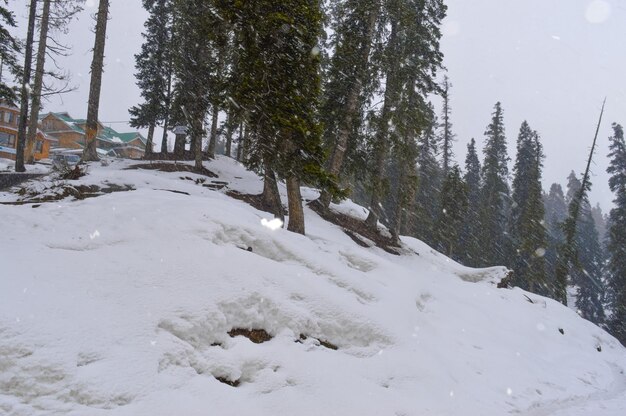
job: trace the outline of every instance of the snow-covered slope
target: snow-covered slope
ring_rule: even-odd
[[[612,337],[556,302],[517,290],[497,289],[493,282],[505,272],[500,268],[477,270],[462,267],[415,239],[404,238],[404,255],[395,256],[377,248],[360,248],[339,228],[306,209],[307,237],[265,227],[260,222],[269,215],[196,182],[197,174],[122,169],[128,162],[115,161],[108,167],[93,164],[87,177],[72,183],[131,185],[136,189],[78,201],[69,199],[32,206],[0,206],[0,414],[15,415],[417,415],[621,415],[626,405],[626,350]],[[257,177],[229,159],[221,158],[205,165],[228,183],[228,189],[258,193],[262,187]],[[233,328],[264,329],[274,338],[259,345],[244,337],[228,335]],[[336,208],[357,215],[362,208],[348,202]],[[51,181],[31,185],[50,194]],[[0,201],[16,200],[16,195],[4,193]],[[304,190],[305,197],[314,198],[313,190]],[[239,382],[237,387],[218,381]]]

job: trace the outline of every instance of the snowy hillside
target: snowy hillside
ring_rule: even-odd
[[[626,351],[614,338],[556,302],[518,290],[497,289],[495,284],[506,272],[500,268],[473,270],[459,265],[414,239],[405,238],[401,256],[357,245],[344,231],[306,208],[307,237],[261,225],[270,216],[226,195],[227,190],[258,194],[262,188],[259,179],[228,158],[205,164],[219,179],[188,173],[124,169],[130,162],[113,161],[109,166],[91,165],[88,176],[70,183],[95,192],[96,187],[120,191],[78,201],[71,197],[53,202],[0,206],[0,414],[13,415],[394,415],[621,415],[626,406]],[[27,185],[50,196],[61,182],[49,180]],[[359,216],[366,212],[348,201],[335,208]],[[0,201],[8,202],[30,197],[2,192]],[[254,329],[255,342],[239,334]],[[305,189],[304,198],[313,199],[316,192]]]

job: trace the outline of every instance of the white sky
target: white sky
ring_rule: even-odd
[[[511,158],[515,156],[515,141],[520,124],[525,119],[541,134],[545,149],[544,189],[548,189],[552,182],[566,183],[566,177],[573,168],[578,174],[583,171],[602,101],[607,96],[607,107],[599,138],[599,152],[595,159],[592,196],[592,203],[600,202],[606,212],[613,198],[608,188],[606,170],[610,124],[614,121],[626,124],[626,86],[624,80],[626,49],[622,44],[626,36],[626,2],[621,0],[447,0],[448,11],[442,44],[446,65],[453,87],[451,92],[452,118],[457,139],[456,158],[460,165],[464,162],[466,145],[473,136],[481,146],[495,101],[502,101]],[[105,122],[128,121],[128,107],[138,103],[140,99],[134,78],[134,54],[138,52],[142,41],[141,34],[146,15],[139,0],[111,0],[111,12],[106,49],[106,63],[101,100],[100,119]],[[89,83],[89,69],[93,40],[91,15],[96,11],[97,1],[87,0],[85,9],[63,41],[73,46],[73,55],[61,61],[65,68],[71,71],[77,91],[52,100],[44,111],[67,111],[75,117],[85,117]],[[16,11],[20,20],[19,36],[25,35],[26,0],[12,0],[9,7]],[[121,131],[128,128],[123,124],[110,124]]]

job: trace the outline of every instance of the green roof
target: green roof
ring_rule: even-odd
[[[144,144],[147,140],[138,132],[134,132],[120,133],[111,128],[112,127],[105,126],[100,123],[103,127],[98,137],[98,139],[114,143],[127,143],[137,138],[139,138]],[[51,113],[70,127],[72,130],[85,135],[84,129],[79,126],[87,124],[85,119],[75,119],[70,117],[68,113]]]

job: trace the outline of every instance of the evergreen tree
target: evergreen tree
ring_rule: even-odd
[[[419,239],[434,247],[436,246],[436,234],[435,225],[440,212],[440,196],[442,181],[442,177],[441,168],[436,158],[437,150],[437,139],[435,131],[436,121],[436,117],[431,110],[432,118],[426,129],[418,138],[418,148],[417,167],[418,183],[417,192],[415,198],[415,206],[413,218],[413,234]]]
[[[581,316],[595,323],[601,323],[604,318],[603,306],[604,290],[601,278],[602,255],[597,232],[591,213],[591,207],[586,197],[580,205],[578,219],[575,230],[574,241],[575,258],[569,271],[568,282],[570,296],[574,298],[574,304]],[[581,182],[572,171],[568,177],[568,191],[566,197],[570,212],[577,203],[582,187]],[[567,218],[562,225],[563,228],[568,226]],[[563,251],[558,254],[562,255]]]
[[[456,260],[460,260],[462,249],[459,245],[460,236],[462,232],[464,222],[466,218],[469,203],[468,198],[468,188],[461,175],[460,169],[456,164],[450,171],[443,182],[441,194],[441,213],[438,219],[436,228],[438,236],[439,249],[448,256]]]
[[[571,272],[572,268],[579,267],[578,254],[578,249],[576,243],[577,228],[583,206],[588,203],[588,193],[591,188],[590,176],[591,172],[590,170],[597,141],[597,137],[601,125],[606,99],[602,107],[593,141],[588,158],[582,181],[579,188],[571,197],[568,210],[568,216],[563,224],[564,242],[560,248],[559,253],[555,276],[555,299],[567,306],[567,292],[568,276]]]
[[[507,152],[505,130],[503,120],[503,111],[499,101],[495,106],[491,122],[488,126],[485,134],[487,138],[484,150],[484,163],[482,169],[482,182],[480,216],[483,229],[481,236],[481,246],[483,250],[482,265],[508,265],[509,262],[506,257],[507,231],[507,225],[509,206],[508,168],[507,164],[509,160]]]
[[[329,178],[322,169],[324,158],[321,140],[321,126],[316,117],[320,90],[318,39],[321,34],[321,10],[318,0],[292,0],[280,2],[261,0],[253,2],[235,2],[235,16],[241,51],[240,57],[241,79],[236,101],[245,108],[247,121],[254,134],[250,137],[250,155],[247,161],[249,166],[264,170],[266,184],[275,188],[274,172],[286,179],[287,185],[289,212],[289,230],[300,233],[305,232],[300,189],[300,181],[315,185],[328,186]],[[280,199],[274,196],[274,205],[280,204]],[[275,207],[274,212],[281,208]]]
[[[465,162],[465,173],[464,180],[467,186],[468,208],[465,223],[461,234],[460,255],[460,260],[466,265],[474,267],[480,266],[480,260],[482,257],[482,249],[480,245],[480,237],[482,230],[480,219],[481,183],[481,167],[477,152],[475,139],[472,138],[467,147],[467,154]]]
[[[548,241],[545,258],[546,258],[546,266],[547,280],[550,287],[551,296],[554,296],[556,279],[557,250],[564,242],[564,236],[561,224],[567,218],[567,206],[562,188],[560,184],[555,183],[551,185],[549,193],[544,196],[545,218],[545,224],[547,232]]]
[[[543,224],[545,211],[542,198],[541,179],[542,161],[544,157],[538,134],[532,130],[525,120],[520,129],[517,144],[517,152],[514,170],[511,217],[509,234],[511,247],[510,253],[514,260],[513,267],[515,275],[515,283],[519,286],[534,293],[546,295],[550,293],[545,271],[545,249],[547,242],[546,232]]]
[[[452,131],[450,100],[450,92],[451,84],[446,74],[443,81],[442,90],[443,107],[442,116],[442,132],[441,139],[442,161],[443,177],[446,178],[452,163],[453,154],[452,147],[455,136]]]
[[[4,0],[4,5],[0,2],[0,100],[5,100],[11,104],[15,104],[17,97],[16,90],[5,81],[6,76],[4,70],[5,68],[10,76],[17,80],[21,73],[21,68],[18,61],[18,55],[20,51],[20,45],[17,39],[10,33],[9,29],[16,26],[15,18],[14,14],[5,7],[7,0]]]
[[[174,76],[172,119],[174,123],[187,125],[191,143],[191,149],[194,153],[196,169],[202,169],[202,157],[203,141],[206,135],[204,121],[209,109],[217,96],[223,93],[224,83],[216,81],[220,72],[219,51],[225,35],[220,29],[223,24],[221,16],[215,13],[216,1],[194,0],[174,0],[173,47],[173,78]],[[175,153],[181,156],[184,151],[184,143],[178,143],[175,147]]]
[[[144,102],[129,109],[131,117],[130,125],[139,128],[148,128],[146,151],[147,156],[153,151],[154,135],[155,127],[159,124],[163,125],[165,137],[167,135],[170,94],[171,94],[172,60],[173,0],[143,0],[143,6],[149,14],[148,18],[144,24],[145,31],[142,35],[144,39],[140,53],[135,55],[137,73],[135,75]]]
[[[611,160],[607,171],[611,176],[609,182],[610,189],[615,195],[614,201],[615,206],[609,213],[610,223],[607,246],[609,254],[609,258],[607,266],[608,278],[611,303],[609,305],[611,313],[608,327],[613,335],[626,345],[626,144],[622,126],[618,124],[613,124],[613,136],[611,137],[610,152],[609,156]]]
[[[603,258],[601,246],[599,242],[598,234],[591,213],[589,204],[586,204],[583,208],[578,226],[576,239],[577,243],[579,267],[573,267],[570,273],[572,281],[576,287],[576,298],[575,305],[580,315],[584,318],[596,324],[604,323],[605,317],[603,302],[605,297],[604,292],[605,292],[604,285],[602,281],[602,264]]]
[[[598,231],[600,243],[601,242],[605,241],[607,236],[607,219],[602,210],[599,203],[595,203],[597,204],[592,208],[591,213],[597,231]]]
[[[380,16],[381,0],[346,0],[337,2],[333,9],[333,34],[330,47],[335,51],[330,62],[325,85],[321,116],[325,126],[324,141],[332,150],[328,164],[329,173],[336,176],[341,174],[346,154],[350,155],[356,148],[354,141],[359,139],[356,132],[363,119],[363,108],[376,83],[376,68],[371,58],[374,40],[377,35],[377,22]],[[328,207],[330,203],[330,193],[324,189],[320,198],[321,206]]]
[[[381,71],[385,79],[382,106],[375,120],[375,133],[372,139],[370,160],[373,162],[369,168],[370,211],[366,223],[370,228],[375,228],[379,219],[383,215],[381,202],[385,191],[386,177],[385,168],[394,135],[398,136],[396,127],[406,123],[412,124],[403,126],[404,131],[412,130],[412,136],[416,138],[425,126],[420,122],[426,117],[411,117],[407,111],[416,111],[409,105],[401,104],[411,102],[415,93],[422,97],[434,92],[438,92],[439,88],[435,81],[436,72],[442,67],[443,56],[438,43],[441,37],[440,25],[447,12],[442,0],[413,1],[409,0],[391,0],[385,3],[388,29],[389,34],[381,54]],[[426,110],[426,106],[421,106],[422,111]]]

